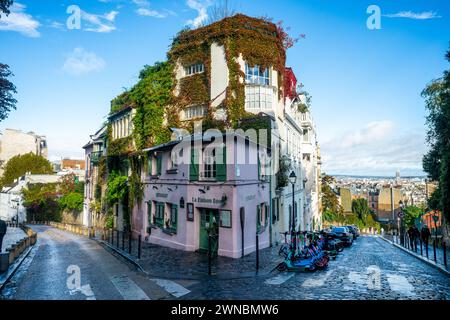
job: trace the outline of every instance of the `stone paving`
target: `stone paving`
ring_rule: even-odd
[[[25,232],[20,228],[11,227],[7,227],[7,232],[4,237],[3,242],[2,248],[3,252],[10,246],[23,238],[27,237],[26,236]]]
[[[269,276],[226,281],[206,280],[190,287],[191,293],[182,297],[182,299],[269,299],[282,300],[286,299],[303,300],[322,300],[349,299],[354,300],[402,299],[448,300],[450,296],[450,277],[378,237],[368,236],[361,236],[351,248],[344,250],[335,261],[331,261],[327,270],[310,273],[292,273],[275,271]]]

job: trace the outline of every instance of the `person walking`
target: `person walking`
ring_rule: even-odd
[[[417,252],[417,243],[419,240],[420,238],[420,234],[421,236],[419,229],[415,226],[413,227],[414,237],[414,251]]]
[[[413,226],[410,226],[407,232],[409,239],[410,249],[413,250],[414,236],[414,230]]]
[[[424,225],[421,230],[421,237],[422,241],[427,248],[428,248],[428,244],[431,234],[430,230],[427,225]]]
[[[3,239],[7,231],[7,226],[5,221],[1,219],[0,220],[0,254],[2,251],[2,247]]]

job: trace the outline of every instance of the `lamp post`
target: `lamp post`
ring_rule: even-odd
[[[401,210],[400,221],[400,227],[399,225],[400,232],[400,241],[401,245],[404,245],[404,235],[403,218],[403,210],[405,206],[402,200],[401,201],[400,199],[399,204]]]
[[[296,238],[295,236],[294,238],[295,226],[294,216],[295,204],[295,182],[296,184],[297,177],[294,171],[292,171],[289,176],[289,181],[291,182],[292,186],[292,210],[291,229],[291,237],[294,237],[293,239],[292,256],[296,255],[295,254],[296,246]]]

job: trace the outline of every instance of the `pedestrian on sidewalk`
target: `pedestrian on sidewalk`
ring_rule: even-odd
[[[410,226],[407,232],[408,234],[410,246],[410,249],[413,250],[414,246],[414,235],[415,235],[413,226]]]
[[[6,222],[1,219],[0,220],[0,254],[2,251],[2,244],[5,233],[6,235],[7,227]]]
[[[431,235],[430,229],[429,229],[427,225],[424,225],[421,230],[421,238],[423,243],[427,246],[428,246],[429,239]]]
[[[414,237],[414,251],[417,252],[417,243],[419,240],[420,238],[420,234],[421,236],[419,229],[415,226],[413,227]]]

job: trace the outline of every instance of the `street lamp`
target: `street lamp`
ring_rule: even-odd
[[[401,201],[400,199],[399,204],[401,210],[400,221],[399,231],[400,229],[400,239],[401,245],[404,245],[404,235],[403,218],[403,210],[405,206],[402,200]]]
[[[295,204],[295,185],[297,178],[297,177],[294,171],[292,171],[289,176],[289,181],[291,182],[292,186],[292,210],[291,229],[291,238],[294,237],[293,239],[292,255],[294,258],[296,246],[296,239],[294,236],[295,228],[294,216]]]

